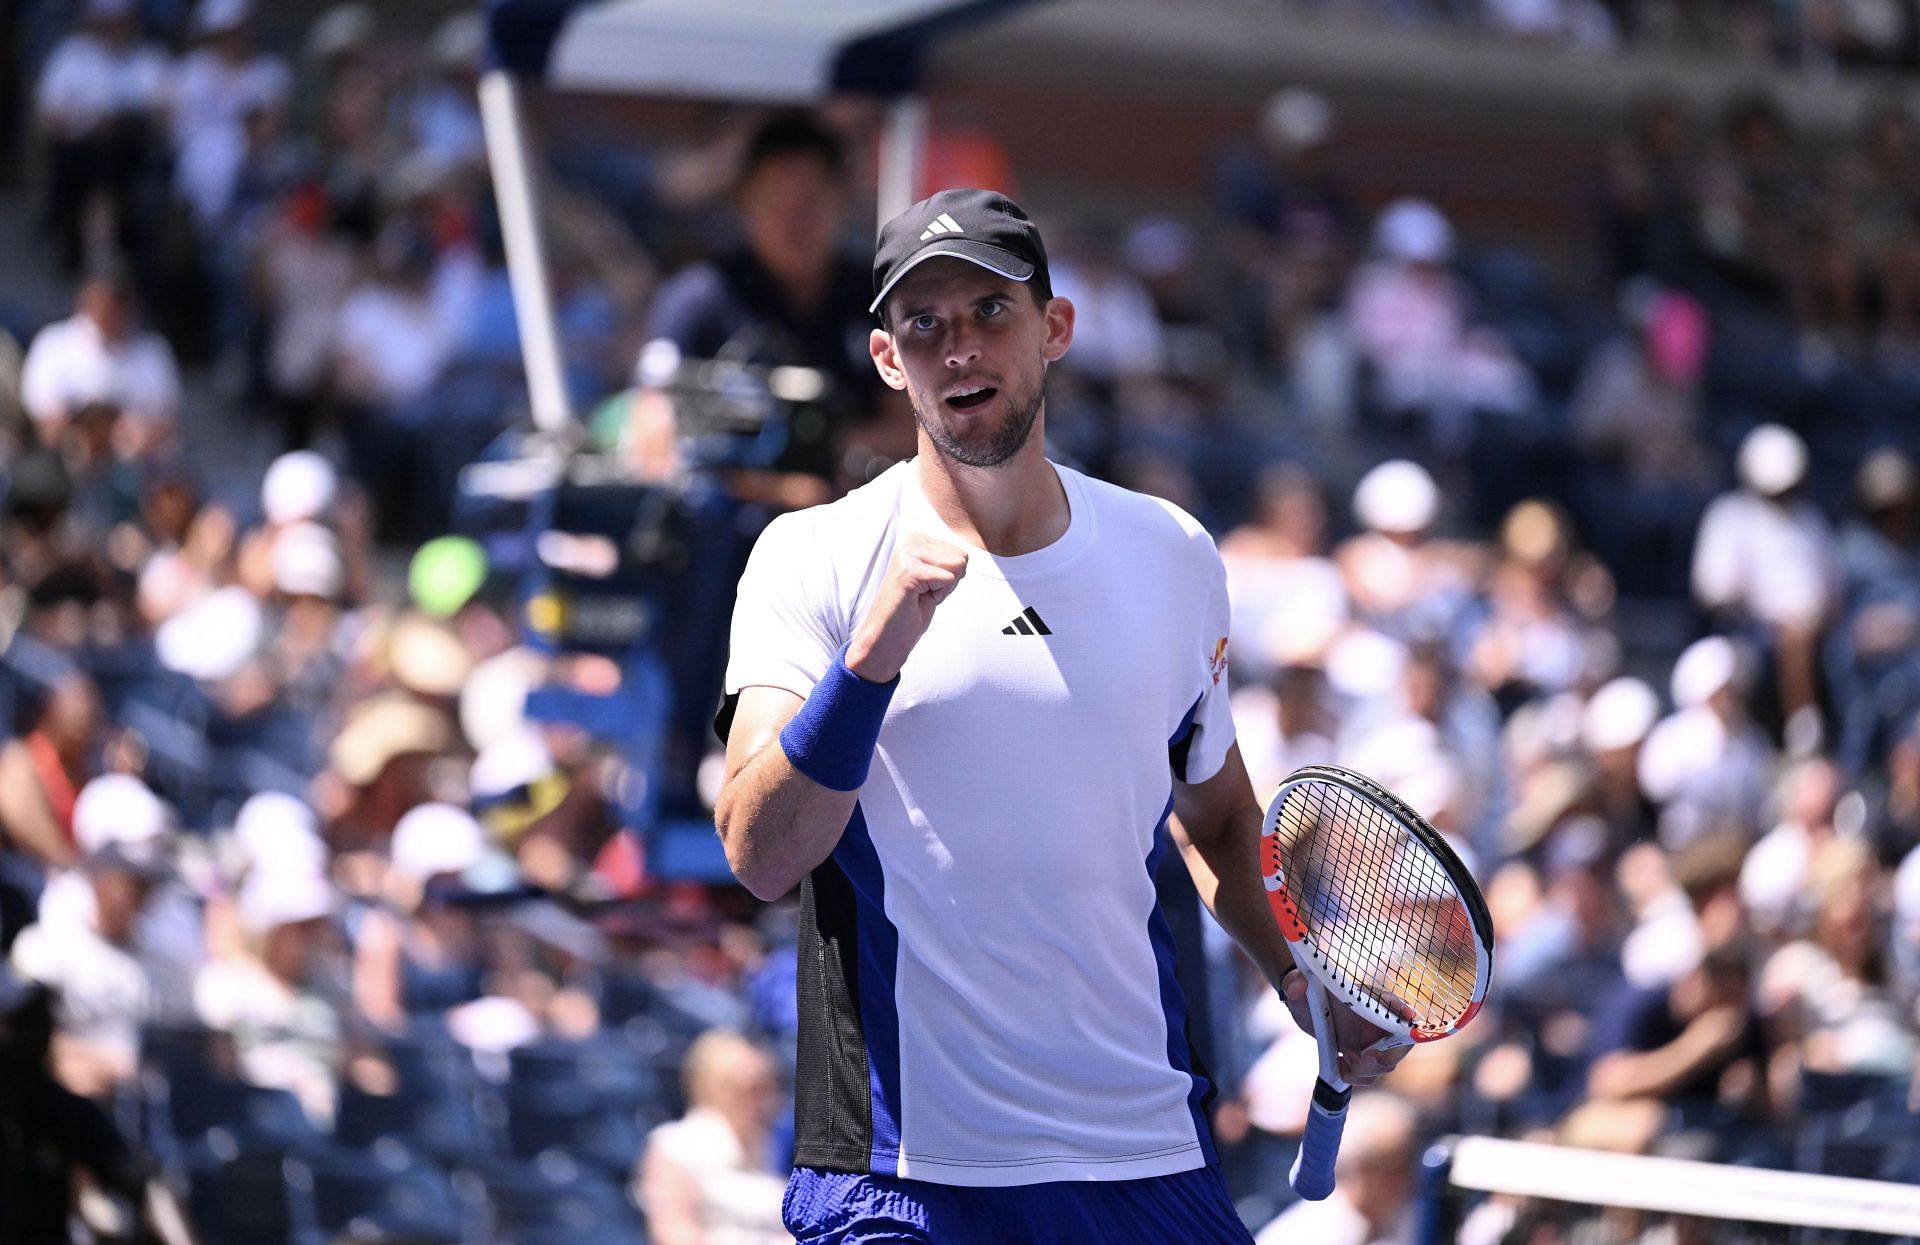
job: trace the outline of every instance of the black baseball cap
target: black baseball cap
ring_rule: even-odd
[[[1047,284],[1047,257],[1037,227],[1017,204],[1001,193],[977,189],[959,189],[940,192],[911,206],[884,225],[878,238],[873,271],[875,296],[869,310],[875,313],[899,280],[920,263],[935,257],[950,257],[970,262],[1009,279],[1026,283],[1037,275]]]

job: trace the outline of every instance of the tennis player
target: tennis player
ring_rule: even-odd
[[[802,886],[796,1168],[786,1192],[785,1223],[803,1244],[1249,1242],[1220,1177],[1205,1113],[1211,1087],[1191,1056],[1168,930],[1155,905],[1154,871],[1177,842],[1204,901],[1304,1020],[1303,988],[1259,883],[1260,809],[1235,746],[1225,676],[1229,612],[1222,564],[1206,531],[1178,507],[1083,476],[1044,457],[1045,373],[1073,342],[1074,307],[1051,292],[1042,238],[1025,213],[1004,195],[968,189],[935,194],[883,226],[874,263],[872,358],[884,383],[909,395],[918,420],[918,455],[837,502],[777,518],[761,536],[738,589],[722,723],[729,755],[715,820],[736,875],[763,899]],[[1340,1034],[1343,1068],[1358,1085],[1383,1076],[1404,1052],[1373,1050],[1379,1031],[1348,1015]]]

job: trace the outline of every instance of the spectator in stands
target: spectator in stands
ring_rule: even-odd
[[[1334,553],[1355,618],[1399,640],[1434,639],[1449,635],[1468,601],[1474,578],[1455,551],[1430,537],[1430,530],[1439,516],[1440,496],[1437,484],[1425,469],[1408,460],[1392,460],[1375,466],[1360,481],[1353,494],[1353,514],[1365,530],[1341,544]]]
[[[1660,700],[1650,685],[1637,678],[1625,676],[1608,681],[1595,691],[1582,708],[1580,742],[1592,767],[1591,799],[1596,813],[1608,824],[1611,841],[1617,848],[1652,836],[1656,813],[1644,797],[1637,774],[1641,748],[1660,717]]]
[[[1589,816],[1571,818],[1550,830],[1540,850],[1546,887],[1541,903],[1526,923],[1506,936],[1499,950],[1501,1007],[1537,1026],[1559,1013],[1571,1012],[1591,1019],[1601,1001],[1617,990],[1622,978],[1621,947],[1629,925],[1612,875],[1613,862],[1606,825]]]
[[[323,186],[309,182],[284,197],[264,226],[253,275],[258,308],[268,327],[262,378],[266,394],[282,420],[287,450],[307,449],[320,427],[339,313],[355,283],[358,262],[352,244],[334,227],[337,210]]]
[[[1780,821],[1750,847],[1740,874],[1740,896],[1759,934],[1776,942],[1805,933],[1814,915],[1815,896],[1811,892],[1818,858],[1841,834],[1835,827],[1835,809],[1844,792],[1840,770],[1828,759],[1814,757],[1787,769],[1779,785]]]
[[[1599,625],[1613,602],[1612,579],[1601,565],[1574,548],[1569,522],[1557,508],[1537,498],[1515,506],[1501,526],[1499,562],[1493,567],[1471,628],[1471,646],[1463,661],[1467,674],[1511,706],[1533,696],[1573,690],[1598,665]]]
[[[1285,666],[1317,664],[1348,621],[1347,594],[1339,570],[1327,555],[1326,504],[1312,474],[1298,464],[1284,463],[1267,468],[1258,479],[1252,517],[1226,535],[1220,545],[1233,612],[1232,645],[1237,673],[1253,682]]]
[[[1660,809],[1658,830],[1661,841],[1672,851],[1714,830],[1732,830],[1751,837],[1773,778],[1774,752],[1746,714],[1743,701],[1749,676],[1738,648],[1724,637],[1707,637],[1688,647],[1674,666],[1670,690],[1676,709],[1653,729],[1639,753],[1638,770],[1642,793]]]
[[[410,810],[393,829],[390,852],[390,878],[385,905],[371,910],[361,919],[356,934],[353,994],[361,1014],[389,1033],[403,1031],[411,1015],[439,1013],[479,998],[484,991],[484,968],[479,931],[472,909],[453,902],[461,888],[461,875],[481,861],[485,852],[484,832],[465,810],[447,804],[427,803]]]
[[[1852,773],[1883,757],[1895,725],[1920,708],[1920,487],[1911,458],[1897,449],[1876,450],[1860,466],[1855,481],[1856,513],[1841,532],[1838,555],[1844,582],[1843,609],[1827,642],[1830,686],[1839,720],[1838,742],[1842,761]]]
[[[192,987],[195,1009],[202,1024],[231,1036],[242,1075],[251,1083],[294,1092],[308,1115],[323,1129],[330,1124],[334,1113],[343,1034],[344,975],[334,971],[330,945],[336,896],[328,880],[309,865],[270,859],[256,863],[239,892],[239,915],[248,943],[240,955],[208,963]]]
[[[1692,121],[1682,103],[1672,96],[1655,94],[1635,103],[1626,133],[1610,144],[1606,166],[1605,197],[1606,233],[1611,271],[1616,281],[1644,275],[1671,287],[1690,275],[1693,250],[1694,187],[1698,172]]]
[[[43,985],[24,981],[0,965],[0,1239],[15,1245],[67,1245],[73,1238],[73,1217],[82,1189],[119,1200],[131,1208],[131,1226],[160,1245],[193,1245],[194,1236],[169,1186],[154,1173],[104,1109],[62,1085],[48,1067],[56,1039],[57,997]]]
[[[1734,949],[1707,951],[1698,966],[1670,986],[1627,987],[1599,1007],[1591,1045],[1592,1061],[1588,1076],[1588,1094],[1596,1100],[1660,1099],[1701,1124],[1723,1123],[1722,1109],[1743,1110],[1765,1102],[1767,1046],[1749,1001],[1751,973],[1745,959]]]
[[[1256,1245],[1288,1245],[1309,1240],[1319,1245],[1410,1245],[1418,1239],[1414,1211],[1414,1168],[1419,1137],[1415,1112],[1409,1104],[1385,1090],[1359,1093],[1352,1101],[1335,1168],[1334,1194],[1321,1202],[1300,1201],[1265,1227],[1255,1237]]]
[[[156,446],[172,435],[181,399],[181,382],[172,349],[161,336],[141,329],[136,298],[130,279],[123,270],[105,269],[81,284],[74,316],[41,329],[30,345],[21,380],[23,403],[44,445],[60,445],[67,425],[84,407],[101,402],[116,407],[126,423],[130,449],[143,450]]]
[[[1818,737],[1816,656],[1819,633],[1839,602],[1840,568],[1834,538],[1823,514],[1799,492],[1808,468],[1808,448],[1798,435],[1780,425],[1763,425],[1746,435],[1736,461],[1741,488],[1715,499],[1702,518],[1693,559],[1693,596],[1700,606],[1763,643],[1776,666],[1782,718],[1810,714],[1814,737]]]
[[[137,1073],[141,1027],[163,1014],[152,976],[137,956],[134,937],[151,892],[166,875],[165,845],[154,837],[107,841],[88,854],[81,865],[92,903],[61,909],[66,915],[48,913],[16,939],[10,958],[20,976],[54,987],[59,993],[59,1027],[54,1054],[56,1074],[69,1089],[88,1097],[102,1096]]]
[[[1317,345],[1342,350],[1327,310],[1336,302],[1358,226],[1356,209],[1333,164],[1336,115],[1323,95],[1291,87],[1268,98],[1261,111],[1254,143],[1224,155],[1217,177],[1216,201],[1224,224],[1223,239],[1235,323],[1242,335],[1230,344],[1258,365],[1282,376],[1295,370]],[[1346,419],[1352,412],[1320,410],[1315,412],[1330,423]]]
[[[156,124],[170,88],[171,64],[166,52],[141,38],[137,0],[86,0],[80,7],[80,26],[54,47],[41,73],[35,99],[35,121],[47,149],[46,221],[55,235],[59,259],[68,272],[78,271],[89,257],[88,247],[105,242],[125,247],[137,234],[139,181],[152,159]]]
[[[240,127],[250,110],[262,104],[283,105],[288,101],[292,84],[290,72],[280,58],[256,49],[253,36],[253,6],[250,0],[199,0],[192,17],[190,33],[199,46],[182,58],[174,85],[171,110],[171,127],[175,151],[184,153],[201,133],[224,126]]]
[[[1628,578],[1626,586],[1636,593],[1671,594],[1681,587],[1689,539],[1714,479],[1713,463],[1700,439],[1702,420],[1700,390],[1711,330],[1704,309],[1691,296],[1636,280],[1621,295],[1627,332],[1597,348],[1582,368],[1568,411],[1576,443],[1588,459],[1576,484],[1585,529],[1608,562]]]
[[[1794,151],[1794,138],[1786,117],[1770,98],[1758,94],[1733,101],[1722,114],[1719,150],[1705,164],[1698,183],[1696,233],[1702,255],[1718,278],[1757,307],[1782,307],[1790,282],[1789,257],[1794,254],[1791,226],[1804,218],[1811,187]]]
[[[785,1180],[769,1152],[779,1095],[773,1059],[738,1033],[712,1029],[697,1039],[686,1055],[682,1073],[689,1107],[682,1119],[659,1126],[650,1134],[636,1181],[635,1199],[645,1209],[651,1239],[659,1245],[786,1245],[791,1239],[782,1226],[781,1205]]]
[[[512,852],[526,881],[535,886],[561,894],[590,894],[594,862],[617,827],[599,788],[599,757],[590,752],[576,768],[561,765],[543,735],[529,726],[507,732],[487,744],[474,760],[470,785],[476,813],[497,844]]]
[[[1809,938],[1783,946],[1768,959],[1758,982],[1758,1002],[1780,1031],[1796,1040],[1801,1065],[1813,1071],[1911,1075],[1916,1048],[1912,1019],[1897,1006],[1888,958],[1881,940],[1876,898],[1881,882],[1878,867],[1865,845],[1856,840],[1831,843],[1821,852],[1811,873],[1817,908]]]
[[[75,670],[58,679],[49,690],[29,733],[0,746],[0,824],[4,828],[8,854],[23,854],[43,869],[68,867],[77,861],[73,835],[73,805],[95,766],[104,726],[103,710],[92,680]]]
[[[1330,702],[1326,677],[1316,665],[1298,665],[1275,669],[1268,684],[1251,684],[1236,691],[1232,700],[1237,739],[1256,792],[1269,793],[1290,773],[1302,765],[1335,761],[1339,719]]]
[[[1347,293],[1347,314],[1360,355],[1371,374],[1370,401],[1391,427],[1420,433],[1450,447],[1462,445],[1472,416],[1481,410],[1523,414],[1534,401],[1532,380],[1503,337],[1489,327],[1470,324],[1468,290],[1450,271],[1455,242],[1453,226],[1432,203],[1411,197],[1389,204],[1375,221],[1373,259],[1356,270]]]

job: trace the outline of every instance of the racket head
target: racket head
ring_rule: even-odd
[[[1492,925],[1481,890],[1457,855],[1433,826],[1391,793],[1357,772],[1318,764],[1297,770],[1281,783],[1268,804],[1259,848],[1263,878],[1274,916],[1304,969],[1314,974],[1337,1000],[1383,1029],[1423,1043],[1458,1032],[1484,1004],[1492,969]]]

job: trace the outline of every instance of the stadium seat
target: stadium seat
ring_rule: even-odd
[[[537,1086],[567,1085],[581,1087],[604,1105],[638,1106],[656,1100],[655,1078],[631,1046],[615,1037],[578,1040],[554,1039],[514,1049],[509,1058],[512,1085],[517,1092]]]
[[[188,1207],[203,1245],[328,1245],[314,1218],[310,1197],[289,1180],[288,1159],[281,1153],[265,1150],[195,1164],[191,1175]]]
[[[332,1149],[288,1159],[287,1168],[290,1183],[310,1196],[316,1223],[331,1238],[402,1240],[419,1243],[463,1241],[475,1235],[444,1171],[390,1140],[362,1151]]]
[[[565,1155],[551,1150],[532,1161],[502,1161],[468,1167],[464,1173],[491,1208],[495,1232],[518,1242],[523,1232],[574,1232],[578,1239],[600,1241],[603,1232],[615,1240],[620,1232],[637,1233],[645,1231],[640,1216],[617,1183],[585,1168]]]
[[[211,1073],[182,1072],[170,1079],[151,1074],[143,1084],[155,1110],[158,1132],[163,1140],[179,1145],[203,1138],[217,1128],[229,1133],[241,1149],[305,1150],[325,1143],[325,1138],[306,1116],[297,1098],[288,1091],[257,1086]]]
[[[642,1121],[631,1107],[596,1102],[589,1091],[556,1086],[532,1091],[520,1090],[508,1095],[508,1132],[513,1153],[529,1159],[549,1150],[560,1150],[587,1166],[620,1180],[630,1174],[645,1142]],[[650,1116],[647,1123],[658,1123],[664,1116]]]

